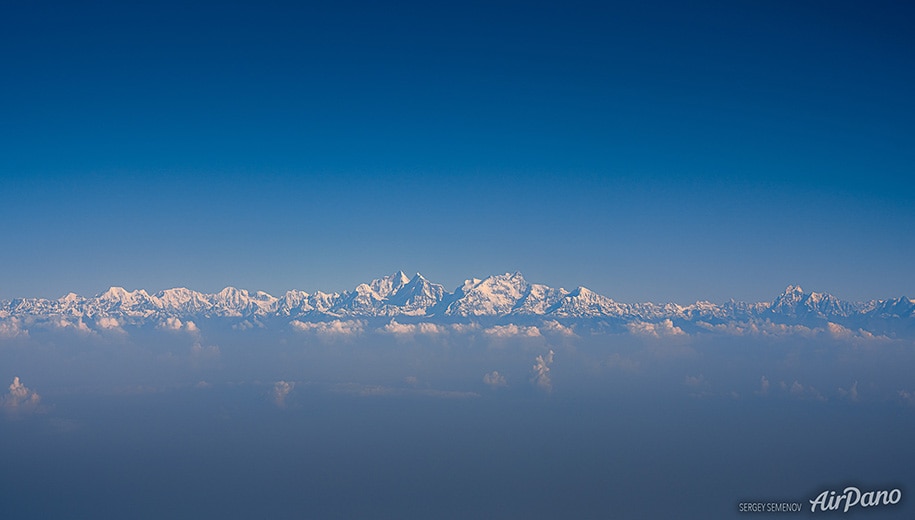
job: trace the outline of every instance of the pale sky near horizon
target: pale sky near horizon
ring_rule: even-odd
[[[894,2],[772,2],[764,4],[650,2],[632,6],[506,2],[305,4],[220,2],[100,3],[27,2],[9,8],[0,24],[4,78],[0,85],[0,211],[5,247],[0,259],[0,298],[97,294],[114,285],[155,291],[179,285],[211,293],[227,285],[279,294],[288,289],[341,291],[400,269],[420,273],[452,290],[465,279],[521,270],[528,280],[571,289],[581,284],[619,301],[771,300],[790,283],[850,300],[915,296],[913,173],[915,162],[915,38],[910,30],[914,8]]]

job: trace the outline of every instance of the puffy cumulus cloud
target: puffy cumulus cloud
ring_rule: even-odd
[[[485,329],[483,332],[489,336],[498,338],[519,337],[540,337],[541,335],[539,328],[535,326],[520,326],[512,324],[502,326],[498,325]]]
[[[440,334],[446,331],[445,327],[433,323],[423,322],[415,324],[402,324],[393,320],[382,328],[378,329],[379,332],[390,334],[403,335],[411,335],[420,334],[431,335]]]
[[[900,400],[905,404],[911,406],[915,406],[915,392],[911,392],[906,390],[898,390],[897,394]]]
[[[450,330],[454,332],[459,334],[475,332],[481,329],[480,324],[473,322],[468,323],[455,323],[448,326]]]
[[[38,393],[33,391],[22,384],[18,375],[9,386],[9,392],[0,398],[0,408],[10,413],[26,413],[35,411],[38,407],[41,399]]]
[[[22,326],[22,322],[18,317],[13,317],[0,321],[0,338],[11,338],[19,336],[23,336],[24,337],[29,335],[28,330]]]
[[[253,320],[245,320],[241,322],[232,325],[232,329],[237,330],[243,331],[252,329],[257,328],[261,329],[266,328],[264,324],[259,321],[255,319]]]
[[[683,330],[673,324],[672,319],[666,319],[656,323],[637,321],[628,323],[627,327],[630,333],[634,335],[654,338],[676,336],[685,336],[686,334]]]
[[[273,394],[274,401],[277,406],[282,408],[285,407],[285,402],[286,398],[294,388],[296,382],[289,382],[281,380],[274,383]]]
[[[847,390],[843,388],[839,387],[837,390],[840,396],[844,397],[853,402],[858,402],[859,398],[857,386],[859,385],[857,379]]]
[[[555,320],[549,320],[542,323],[540,331],[553,335],[565,336],[570,337],[575,337],[576,335],[571,327],[565,326]]]
[[[550,366],[552,365],[554,358],[554,352],[551,348],[546,356],[538,355],[535,359],[535,363],[532,368],[533,373],[533,377],[532,381],[540,388],[548,392],[552,392],[552,383],[550,373]]]
[[[103,316],[96,320],[96,325],[97,329],[112,332],[123,333],[127,332],[122,328],[122,325],[117,318],[107,316]]]
[[[73,329],[81,333],[93,333],[94,331],[80,318],[75,322],[71,322],[64,318],[60,318],[53,323],[57,328],[62,329]]]
[[[189,320],[187,322],[183,322],[177,317],[168,317],[164,322],[160,322],[157,326],[157,328],[173,331],[185,331],[193,334],[199,332],[199,330],[194,322]]]
[[[497,371],[493,371],[489,373],[483,375],[483,382],[487,385],[494,388],[503,387],[509,386],[508,385],[505,377]]]
[[[829,335],[834,338],[848,338],[852,337],[856,334],[849,329],[841,325],[832,322],[828,322],[827,325],[826,330]]]
[[[363,334],[365,322],[358,320],[335,320],[327,322],[305,322],[297,320],[293,320],[290,324],[295,330],[302,332],[309,332],[328,337],[339,336],[351,336]]]
[[[175,317],[168,317],[165,321],[159,324],[158,327],[170,330],[181,330],[183,326],[182,322],[179,318]]]

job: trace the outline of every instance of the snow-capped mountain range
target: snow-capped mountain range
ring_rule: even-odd
[[[151,294],[142,289],[130,291],[116,286],[94,297],[84,297],[71,293],[59,299],[24,298],[0,302],[0,322],[14,320],[58,319],[86,321],[115,318],[121,324],[138,325],[161,323],[169,318],[198,321],[216,318],[241,320],[319,322],[343,319],[395,319],[400,322],[443,322],[534,323],[548,321],[563,323],[590,324],[598,328],[625,330],[632,323],[660,323],[670,319],[670,325],[683,330],[713,330],[731,324],[751,325],[761,323],[791,326],[822,327],[837,325],[849,330],[893,336],[915,336],[915,300],[900,298],[854,303],[843,301],[827,293],[806,292],[797,286],[790,286],[771,302],[750,303],[731,301],[721,304],[698,302],[689,305],[645,303],[631,304],[621,303],[583,287],[569,290],[529,282],[518,272],[467,280],[452,292],[418,274],[410,278],[401,271],[357,286],[351,291],[328,293],[291,290],[279,297],[260,291],[255,292],[229,287],[212,295],[183,288],[170,289]]]

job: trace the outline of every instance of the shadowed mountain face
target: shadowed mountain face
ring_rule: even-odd
[[[90,321],[113,317],[126,324],[138,326],[161,323],[168,318],[203,320],[210,318],[258,319],[265,323],[271,321],[319,322],[342,318],[394,318],[442,323],[468,322],[480,319],[522,325],[537,325],[547,320],[579,324],[593,329],[625,330],[630,324],[670,322],[686,332],[714,331],[728,325],[751,326],[791,325],[825,329],[836,326],[858,332],[895,337],[908,337],[915,334],[915,301],[905,298],[853,303],[843,301],[827,293],[805,292],[798,286],[790,286],[771,302],[746,303],[733,301],[723,304],[699,302],[687,305],[647,303],[623,304],[581,286],[571,291],[529,282],[519,273],[490,276],[484,279],[470,279],[451,292],[417,274],[411,278],[400,272],[356,286],[355,290],[336,293],[289,291],[281,297],[229,287],[215,294],[206,294],[183,288],[169,289],[152,295],[143,290],[128,291],[115,286],[99,296],[86,298],[71,293],[57,300],[19,299],[0,303],[0,322],[10,329],[14,320],[33,323],[61,318]]]

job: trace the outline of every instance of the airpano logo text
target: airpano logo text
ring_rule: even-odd
[[[830,490],[823,491],[816,498],[809,501],[811,505],[811,512],[841,511],[846,513],[855,508],[865,508],[895,505],[901,502],[902,496],[901,490],[897,488],[890,490],[875,490],[862,492],[858,487],[848,486],[841,492]]]

